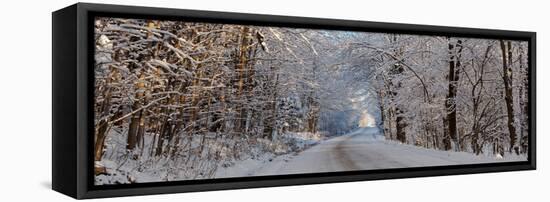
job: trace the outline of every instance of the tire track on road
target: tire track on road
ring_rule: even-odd
[[[359,170],[360,168],[351,157],[347,153],[345,146],[346,142],[353,138],[356,134],[351,136],[350,136],[339,142],[336,145],[333,152],[334,156],[340,164],[341,167],[347,170]]]

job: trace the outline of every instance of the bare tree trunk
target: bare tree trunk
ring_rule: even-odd
[[[110,127],[108,120],[102,119],[97,124],[94,138],[95,142],[94,149],[94,157],[95,161],[100,161],[103,155],[104,144],[108,131]],[[116,68],[110,67],[111,73],[105,84],[107,87],[104,93],[104,99],[100,108],[100,113],[101,117],[105,117],[110,113],[112,92],[112,88],[110,86],[116,77],[115,75],[117,72]]]
[[[521,129],[519,146],[520,146],[521,153],[525,153],[528,148],[528,138],[526,132],[529,126],[529,118],[527,114],[529,114],[529,100],[528,95],[529,97],[528,81],[529,73],[528,66],[524,65],[524,48],[520,43],[519,48],[519,59],[520,71],[523,71],[523,76],[521,79],[522,85],[519,92],[520,99],[520,109],[523,116],[521,122]]]
[[[128,132],[126,149],[127,148],[129,150],[133,150],[136,146],[138,138],[137,139],[139,129],[140,127],[141,117],[143,113],[143,110],[142,110],[138,113],[133,114],[131,120]],[[145,80],[145,73],[144,75],[141,71],[139,79],[135,85],[136,91],[135,98],[134,102],[132,106],[132,110],[136,110],[140,109],[143,104],[143,100],[142,100],[144,96],[145,83],[144,78]]]
[[[270,103],[268,105],[268,114],[271,114],[265,119],[264,120],[264,137],[269,138],[267,139],[273,140],[273,134],[276,128],[277,112],[277,99],[278,95],[277,90],[279,76],[277,72],[274,76],[274,83],[272,87],[271,88],[273,92],[269,99]],[[273,71],[273,68],[271,68],[271,71]]]
[[[391,103],[394,107],[394,112],[396,131],[396,139],[403,143],[407,143],[406,137],[406,133],[405,128],[408,126],[404,117],[404,113],[403,109],[398,106],[394,105],[394,100],[398,96],[397,89],[401,88],[401,81],[394,81],[390,76],[388,83],[390,89],[388,93]],[[403,47],[398,44],[398,47],[393,49],[393,53],[395,62],[390,68],[390,75],[399,75],[403,73],[405,69],[404,68],[402,56],[403,56]],[[397,35],[395,34],[389,39],[393,43],[397,43]],[[398,82],[395,85],[394,82]]]
[[[384,133],[390,140],[394,140],[393,127],[394,114],[395,108],[392,103],[393,103],[393,91],[389,88],[391,88],[390,84],[389,79],[384,79],[384,90],[380,90],[380,94],[382,94],[384,98],[385,99],[380,102],[385,105],[386,105],[386,99],[387,101],[387,107],[384,107],[385,111],[381,112],[385,113],[383,121],[384,123]],[[384,94],[383,92],[388,92]]]
[[[242,101],[243,98],[245,81],[247,80],[245,73],[247,73],[248,60],[248,56],[249,50],[248,52],[249,40],[248,36],[249,34],[249,27],[243,26],[241,30],[240,36],[240,40],[239,51],[236,70],[238,73],[237,100],[239,101],[237,109],[238,115],[237,113],[237,118],[235,126],[235,130],[238,132],[242,132],[246,124],[246,120],[247,110]]]
[[[447,134],[444,140],[444,150],[451,150],[452,146],[451,141],[458,147],[460,147],[458,143],[457,126],[456,97],[461,65],[460,60],[460,56],[462,49],[462,41],[460,40],[457,41],[456,46],[452,44],[449,37],[449,42],[448,46],[450,57],[449,63],[448,86],[448,93],[446,97],[445,105],[447,112],[446,123],[447,121]]]
[[[514,115],[513,103],[512,84],[513,72],[511,67],[512,65],[512,49],[510,40],[506,44],[504,40],[500,40],[501,48],[502,52],[503,68],[503,79],[505,86],[505,98],[507,113],[507,124],[509,132],[509,137],[510,141],[509,152],[513,152],[517,138],[516,134],[516,130],[514,120],[515,120]],[[515,153],[518,153],[517,149]]]
[[[403,143],[406,143],[406,135],[405,128],[407,125],[407,124],[403,116],[404,116],[404,113],[400,108],[396,107],[396,136],[397,140]]]
[[[381,90],[377,90],[378,94],[378,103],[380,111],[381,121],[378,125],[382,127],[384,134],[388,133],[387,132],[387,127],[385,123],[387,118],[384,105],[384,99],[385,99],[384,95],[383,90],[379,89]]]
[[[96,161],[100,161],[102,158],[104,150],[104,142],[105,144],[106,135],[110,127],[110,126],[107,121],[103,120],[102,120],[98,123],[98,127],[96,131],[96,141],[94,147],[94,160]]]

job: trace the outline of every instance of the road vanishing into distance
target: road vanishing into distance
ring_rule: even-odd
[[[361,128],[345,135],[326,140],[312,147],[294,155],[284,155],[259,163],[244,163],[240,165],[238,163],[225,171],[218,172],[217,177],[231,177],[254,176],[311,173],[385,169],[450,165],[465,164],[492,163],[497,162],[517,161],[527,159],[509,158],[496,158],[492,156],[475,155],[470,153],[464,152],[443,151],[423,148],[411,145],[401,144],[394,141],[387,141],[377,128]]]

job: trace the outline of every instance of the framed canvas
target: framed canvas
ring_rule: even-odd
[[[73,198],[90,198],[338,182],[526,170],[536,169],[535,89],[536,33],[528,32],[387,23],[172,9],[79,3],[53,12],[53,161],[52,188]]]

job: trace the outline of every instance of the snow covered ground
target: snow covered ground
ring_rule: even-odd
[[[213,174],[203,175],[195,169],[195,163],[186,163],[178,159],[184,158],[180,156],[174,160],[170,158],[159,157],[132,159],[128,155],[124,145],[126,138],[124,131],[114,132],[107,141],[107,150],[102,161],[97,163],[105,167],[109,173],[96,176],[95,184],[118,184],[166,181],[175,181],[195,179],[275,175],[328,172],[415,167],[467,164],[518,161],[525,161],[527,156],[507,155],[503,158],[481,155],[477,156],[471,153],[434,150],[399,143],[392,141],[386,141],[378,129],[374,127],[368,127],[359,129],[345,135],[327,139],[323,135],[310,133],[291,133],[282,135],[274,142],[263,139],[257,139],[257,147],[250,151],[243,160],[232,160],[211,165]],[[145,143],[152,141],[151,137],[146,136]],[[152,151],[150,147],[145,147],[144,152]],[[201,160],[197,163],[212,163]],[[210,144],[214,150],[217,144]]]
[[[362,128],[346,135],[326,140],[302,152],[293,154],[289,154],[278,156],[269,155],[258,158],[240,161],[229,167],[219,167],[214,178],[274,175],[308,173],[382,169],[395,168],[416,167],[484,163],[519,161],[527,161],[526,156],[519,156],[509,155],[504,158],[497,158],[492,156],[476,155],[464,152],[460,152],[442,151],[422,148],[411,145],[406,145],[390,141],[385,141],[377,128]]]
[[[233,165],[235,160],[230,150],[234,149],[235,139],[229,139],[217,138],[204,145],[204,150],[209,150],[209,153],[220,153],[220,156],[224,156],[225,160],[221,161],[208,160],[205,158],[194,158],[193,161],[185,161],[187,156],[182,156],[189,153],[197,155],[196,151],[201,149],[199,144],[202,140],[201,135],[193,138],[182,140],[182,145],[191,145],[187,150],[171,156],[139,155],[152,153],[154,149],[153,135],[148,134],[144,136],[144,142],[145,148],[136,150],[130,155],[126,149],[127,131],[118,128],[112,130],[106,141],[105,154],[101,161],[96,162],[97,165],[106,169],[106,173],[95,176],[95,185],[112,184],[121,184],[155,182],[164,181],[175,181],[211,178],[214,170],[219,167],[221,169]],[[242,162],[262,163],[261,159],[275,158],[282,155],[295,154],[296,152],[303,151],[313,146],[322,141],[325,137],[321,133],[299,132],[289,132],[278,136],[276,140],[270,140],[262,138],[257,138],[247,151],[241,158],[248,159],[245,161],[238,160],[239,166],[247,166]],[[137,154],[140,158],[132,158],[133,154]],[[184,141],[192,141],[188,144]]]

